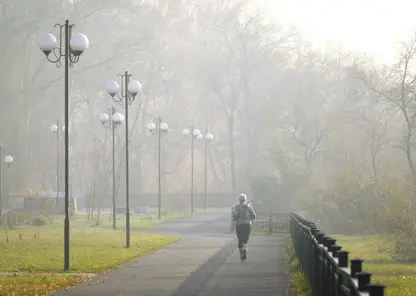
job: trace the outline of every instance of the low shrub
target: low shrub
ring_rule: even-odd
[[[47,220],[46,218],[42,216],[39,216],[35,218],[32,221],[32,225],[35,226],[42,226],[47,224]]]

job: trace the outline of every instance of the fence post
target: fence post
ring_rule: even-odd
[[[362,266],[363,260],[359,259],[352,259],[350,260],[351,266],[350,264],[351,272],[351,277],[355,278],[357,277],[357,273],[362,272]]]
[[[231,217],[230,221],[231,219],[231,223],[230,230],[233,231],[234,229],[234,225],[235,227],[233,217],[234,207],[231,207]]]
[[[335,245],[336,241],[336,240],[328,236],[325,236],[324,238],[323,245],[328,248],[333,245]]]
[[[323,277],[323,281],[325,284],[323,292],[324,292],[323,295],[327,296],[331,295],[332,289],[332,278],[331,274],[332,272],[330,262],[329,253],[324,251],[323,262],[324,266]],[[327,249],[328,251],[330,246],[335,245],[336,240],[331,237],[327,236],[326,235],[323,239],[323,244]]]
[[[370,283],[372,274],[367,272],[359,272],[355,275],[357,275],[358,283],[358,289],[360,292],[364,292],[368,291],[368,286]]]
[[[347,268],[348,266],[348,256],[349,252],[344,250],[340,250],[342,251],[338,251],[338,263],[339,267],[343,268]]]
[[[371,284],[367,285],[368,288],[369,296],[384,296],[384,294],[385,286],[380,284]]]
[[[317,238],[318,244],[323,244],[323,239],[325,236],[325,234],[321,232],[317,232],[315,236],[316,240]]]
[[[272,210],[269,211],[268,224],[268,234],[271,235],[273,230],[272,229],[273,225],[272,216]]]
[[[341,250],[341,246],[335,245],[335,244],[328,247],[328,252],[332,252],[331,253],[334,258],[337,258],[338,254],[339,253],[337,252]]]

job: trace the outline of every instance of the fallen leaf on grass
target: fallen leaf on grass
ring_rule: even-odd
[[[4,275],[0,276],[0,296],[41,296],[59,290],[66,290],[76,284],[81,283],[88,279],[88,277],[57,274],[44,274],[40,275],[33,274],[29,275]]]

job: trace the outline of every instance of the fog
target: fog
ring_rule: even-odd
[[[130,141],[130,193],[135,194],[155,194],[157,190],[157,139],[146,127],[160,115],[171,129],[162,139],[162,185],[164,194],[188,194],[190,189],[190,139],[182,136],[182,130],[191,126],[214,135],[207,148],[207,192],[235,194],[245,191],[267,208],[282,212],[294,209],[339,232],[374,232],[400,229],[411,238],[416,234],[413,226],[415,201],[416,168],[414,150],[416,109],[414,63],[416,45],[412,35],[398,48],[392,65],[384,65],[365,54],[341,49],[320,51],[306,40],[298,30],[273,20],[258,2],[246,0],[116,1],[99,0],[69,1],[49,0],[28,2],[0,0],[1,88],[0,139],[4,152],[14,157],[14,163],[4,169],[4,195],[23,195],[56,190],[56,139],[48,127],[64,117],[64,72],[46,60],[36,42],[43,32],[59,33],[52,26],[68,18],[75,26],[74,31],[88,35],[90,46],[70,72],[70,189],[92,199],[111,194],[111,130],[100,124],[100,114],[112,106],[124,114],[124,105],[113,103],[104,86],[127,69],[144,87],[130,107],[129,119]],[[119,203],[124,203],[125,157],[123,125],[116,129],[117,188]],[[204,189],[204,142],[194,141],[194,191],[200,195]],[[63,179],[62,153],[60,174]]]

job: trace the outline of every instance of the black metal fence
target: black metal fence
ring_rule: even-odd
[[[303,218],[296,214],[292,213],[290,217],[290,232],[292,239],[295,253],[299,260],[303,271],[307,276],[312,294],[312,296],[384,296],[385,286],[381,284],[375,284],[371,283],[372,274],[362,270],[363,260],[359,259],[348,259],[349,253],[340,246],[336,244],[336,240],[326,235],[317,228],[315,224]]]
[[[289,228],[290,214],[286,213],[275,213],[271,212],[267,213],[263,213],[259,212],[261,213],[256,213],[257,217],[256,219],[252,221],[252,225],[251,228],[253,232],[264,232],[269,234],[278,233],[289,234]],[[233,209],[231,209],[231,230],[235,229],[233,218]]]

